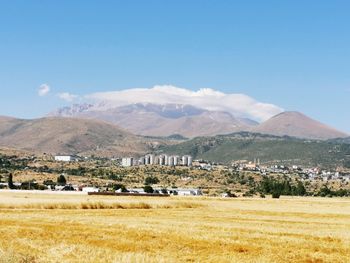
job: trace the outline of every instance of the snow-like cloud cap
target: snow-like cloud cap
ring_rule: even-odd
[[[71,102],[77,98],[78,98],[78,96],[70,93],[68,92],[62,92],[64,93],[59,93],[57,96],[61,99],[62,99],[68,102]]]
[[[85,98],[97,102],[103,102],[110,107],[113,106],[121,106],[136,103],[175,104],[186,104],[213,111],[226,111],[238,117],[245,117],[260,121],[264,121],[277,114],[283,111],[283,109],[273,104],[263,103],[243,94],[228,94],[208,88],[200,89],[198,91],[194,91],[169,85],[165,85],[161,86],[155,86],[152,88],[139,88],[107,92],[100,92],[87,95]]]

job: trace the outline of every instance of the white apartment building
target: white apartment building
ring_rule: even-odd
[[[124,157],[126,158],[122,158],[121,166],[122,165],[124,167],[128,167],[133,166],[133,158],[131,157]]]

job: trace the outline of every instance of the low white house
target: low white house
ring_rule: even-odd
[[[99,192],[99,188],[93,187],[83,187],[82,190],[82,192],[88,192],[86,193],[91,192]]]
[[[55,161],[66,162],[72,162],[77,160],[78,159],[74,156],[68,155],[58,155],[54,157]]]
[[[182,196],[193,196],[202,195],[202,193],[201,189],[193,189],[189,188],[181,189],[177,188],[173,188],[171,189],[167,189],[168,193],[171,194],[177,193],[177,195]]]
[[[171,189],[167,189],[167,193],[171,195],[188,196],[194,196],[201,195],[203,194],[201,190],[202,189],[187,188],[178,189],[180,188],[169,188]],[[137,193],[144,194],[145,192],[143,188],[134,188],[132,189],[128,189],[130,193]],[[162,193],[162,188],[154,188],[154,191],[157,191],[158,193]],[[117,191],[115,192],[121,192],[121,190]]]

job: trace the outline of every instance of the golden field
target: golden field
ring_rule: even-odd
[[[305,198],[257,199],[250,198],[228,199],[196,197],[109,197],[103,196],[37,194],[22,192],[0,192],[0,262],[223,262],[350,262],[350,199]]]

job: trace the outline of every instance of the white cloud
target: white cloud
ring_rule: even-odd
[[[47,84],[44,84],[40,85],[40,86],[38,90],[38,95],[42,97],[47,95],[50,91],[50,86]]]
[[[66,92],[62,92],[64,93],[60,93],[59,92],[58,97],[68,102],[71,102],[79,96]]]
[[[283,109],[275,105],[267,103],[263,103],[243,94],[227,94],[222,92],[207,88],[194,91],[169,85],[164,85],[162,86],[155,86],[152,88],[141,88],[107,92],[101,92],[87,95],[85,98],[99,102],[102,102],[109,107],[114,106],[116,107],[136,103],[151,103],[164,104],[168,103],[177,104],[188,104],[208,110],[222,111],[231,112],[234,116],[251,118],[258,121],[263,121],[283,111]]]

